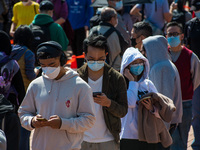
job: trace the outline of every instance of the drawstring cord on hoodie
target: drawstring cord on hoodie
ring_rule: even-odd
[[[51,82],[51,86],[49,87],[51,87],[49,91],[48,90],[48,94],[50,94],[52,90],[53,86],[53,82],[55,82],[53,79]],[[58,100],[59,94],[59,90],[57,90],[58,94],[57,92],[56,102]],[[61,84],[62,83],[58,82],[58,88],[56,89],[60,89]]]

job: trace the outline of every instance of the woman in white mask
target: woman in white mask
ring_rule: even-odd
[[[33,1],[29,0],[21,0],[21,1],[15,4],[13,8],[13,14],[11,27],[10,31],[10,35],[13,37],[15,30],[21,25],[27,25],[31,24],[31,23],[33,20],[35,16],[35,15],[39,13],[39,4]]]

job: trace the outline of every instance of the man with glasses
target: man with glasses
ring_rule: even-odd
[[[176,22],[172,22],[167,24],[167,38],[169,45],[169,51],[171,55],[171,58],[173,62],[176,66],[179,72],[181,83],[183,114],[182,119],[182,123],[179,123],[177,127],[178,130],[175,130],[175,131],[172,137],[173,137],[173,144],[171,147],[172,150],[187,150],[188,132],[189,132],[192,120],[192,100],[194,91],[200,84],[200,62],[196,54],[184,46],[183,46],[181,42],[184,38],[184,35],[182,31],[182,26]]]
[[[105,63],[106,56],[108,51],[108,47],[107,42],[105,37],[101,35],[96,36],[90,36],[85,40],[83,44],[84,46],[85,58],[88,62],[80,68],[77,71],[82,79],[86,81],[92,89],[93,93],[93,98],[95,103],[96,117],[96,121],[94,126],[90,129],[84,133],[84,137],[81,150],[119,150],[119,134],[121,130],[121,122],[120,118],[124,117],[126,115],[128,107],[127,102],[127,93],[125,80],[123,76],[118,72],[114,69]]]
[[[152,36],[152,29],[150,25],[148,24],[150,23],[142,22],[138,22],[134,24],[133,27],[131,34],[132,38],[131,37],[132,45],[132,46],[141,50],[142,40],[143,40],[148,37],[151,36]]]

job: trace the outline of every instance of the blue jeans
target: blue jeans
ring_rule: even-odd
[[[188,135],[190,128],[192,120],[192,101],[186,101],[188,102],[183,102],[183,110],[182,123],[179,123],[177,128],[174,132],[172,136],[173,142],[173,144],[171,146],[171,150],[187,150]]]
[[[195,140],[193,144],[192,145],[193,150],[199,150],[200,148],[200,85],[195,91],[193,97],[193,108],[192,106],[193,112],[193,118],[192,123],[194,131]]]
[[[21,133],[20,138],[20,150],[29,150],[30,148],[29,147],[29,143],[30,131],[26,130],[25,128],[21,127],[21,131],[20,135]]]

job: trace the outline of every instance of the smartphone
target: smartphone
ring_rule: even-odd
[[[47,121],[47,119],[43,118],[37,118],[38,121]]]
[[[177,1],[179,0],[174,0],[175,3],[179,2]]]
[[[93,92],[93,97],[97,97],[97,95],[101,95],[103,93],[101,92]]]
[[[148,97],[143,97],[143,98],[138,101],[141,102],[143,101],[151,98],[151,96],[146,96]]]

